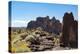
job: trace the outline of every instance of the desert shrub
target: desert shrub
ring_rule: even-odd
[[[29,44],[28,44],[24,41],[19,41],[15,44],[12,44],[12,50],[11,48],[12,52],[30,52],[31,51],[29,47],[28,48]]]

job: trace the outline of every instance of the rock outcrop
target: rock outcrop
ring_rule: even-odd
[[[37,17],[36,21],[30,21],[28,24],[27,28],[29,29],[33,29],[34,27],[34,29],[38,27],[40,27],[45,31],[52,33],[59,34],[62,30],[62,25],[59,20],[56,20],[54,16],[52,19],[49,19],[49,16],[45,16],[47,17]]]
[[[74,21],[74,17],[72,13],[73,12],[69,13],[65,13],[63,17],[63,27],[62,34],[63,32],[62,37],[62,42],[65,47],[77,48],[78,46],[78,33],[77,35],[78,31],[78,23],[75,19]]]

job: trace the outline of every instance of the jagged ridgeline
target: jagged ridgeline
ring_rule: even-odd
[[[35,29],[39,27],[40,27],[45,31],[52,33],[58,34],[59,36],[59,34],[62,30],[62,25],[59,20],[58,20],[54,17],[53,16],[51,20],[49,17],[50,16],[45,16],[47,17],[38,17],[37,16],[36,21],[30,21],[28,24],[27,29]]]

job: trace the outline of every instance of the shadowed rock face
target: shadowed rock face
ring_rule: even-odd
[[[29,29],[33,29],[34,27],[34,29],[38,27],[40,27],[45,31],[53,33],[58,34],[62,31],[62,25],[59,20],[56,20],[54,16],[52,19],[49,19],[49,16],[45,16],[47,17],[37,17],[36,21],[30,21],[28,24],[27,28]]]
[[[78,46],[78,33],[77,35],[78,31],[78,23],[76,20],[75,21],[72,13],[65,13],[63,17],[63,29],[62,34],[63,32],[62,37],[62,41],[65,47],[69,47],[68,46],[73,48],[77,48]]]

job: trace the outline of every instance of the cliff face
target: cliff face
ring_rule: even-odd
[[[38,27],[40,27],[45,31],[53,33],[58,34],[62,31],[62,25],[59,20],[56,20],[54,16],[52,19],[49,19],[49,16],[45,16],[47,17],[37,17],[36,21],[30,21],[28,24],[27,28],[29,29],[33,29],[34,27],[34,29]]]
[[[75,19],[74,21],[74,17],[72,13],[65,13],[63,17],[63,28],[62,33],[63,33],[62,37],[62,41],[65,47],[68,47],[69,46],[73,48],[77,48],[78,46],[77,47],[78,43],[78,34],[77,36],[78,30],[78,23]]]

